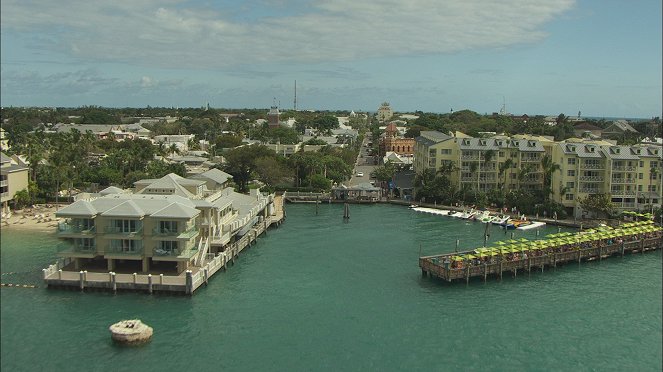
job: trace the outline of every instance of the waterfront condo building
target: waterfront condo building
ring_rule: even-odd
[[[473,138],[458,132],[452,136],[435,131],[422,131],[416,139],[414,169],[419,174],[428,169],[436,173],[442,172],[448,175],[452,183],[459,189],[468,188],[485,192],[498,187],[508,190],[522,189],[543,190],[544,177],[550,177],[551,198],[565,206],[570,215],[581,217],[583,213],[577,200],[593,194],[609,194],[615,208],[620,211],[632,210],[661,205],[661,180],[662,160],[661,147],[655,145],[617,146],[609,141],[573,139],[558,143],[547,137],[523,135],[509,136],[498,135],[487,138]],[[546,176],[546,166],[559,165],[557,170]]]
[[[22,161],[19,157],[15,155],[11,157],[6,155],[5,153],[0,152],[0,198],[2,205],[2,213],[9,213],[9,202],[13,200],[17,192],[28,188],[29,168],[26,163]]]
[[[248,195],[237,193],[225,185],[230,175],[215,169],[189,178],[183,178],[172,173],[159,179],[148,179],[135,182],[133,191],[125,191],[111,186],[95,195],[79,200],[56,212],[56,216],[65,220],[57,226],[57,235],[64,241],[58,248],[58,256],[72,258],[74,270],[95,269],[112,271],[147,272],[154,270],[180,273],[203,261],[208,253],[222,252],[237,238],[243,236],[251,228],[273,212],[273,195],[263,195],[256,188]]]
[[[555,144],[553,152],[553,161],[560,165],[560,172],[553,173],[553,199],[562,204],[569,210],[575,212],[576,217],[580,217],[583,213],[578,204],[578,199],[594,194],[609,194],[614,207],[618,210],[637,210],[654,206],[661,207],[661,166],[663,157],[660,146],[641,144],[633,146],[618,146],[606,141],[570,139]]]

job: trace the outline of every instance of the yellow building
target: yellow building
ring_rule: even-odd
[[[21,159],[16,156],[10,157],[0,151],[0,200],[2,204],[2,213],[9,213],[9,202],[14,199],[17,192],[28,188],[29,168]]]
[[[661,205],[661,146],[644,145],[628,146],[618,146],[606,141],[598,141],[571,139],[556,144],[553,149],[553,161],[560,165],[560,171],[553,174],[553,199],[566,207],[569,213],[577,217],[584,215],[577,201],[593,194],[608,194],[615,208],[620,211],[641,209],[646,206]]]
[[[446,164],[452,164],[454,170],[449,174],[452,183],[459,189],[468,188],[485,192],[500,187],[509,190],[524,189],[543,190],[546,174],[544,157],[548,157],[550,165],[557,169],[550,175],[551,198],[566,207],[569,215],[582,217],[583,213],[579,206],[578,200],[593,194],[608,194],[617,211],[650,209],[653,205],[660,207],[662,198],[662,150],[660,146],[643,144],[632,146],[618,146],[611,142],[599,140],[571,139],[558,143],[547,137],[523,135],[509,136],[496,135],[488,138],[472,138],[458,132],[451,136],[435,131],[422,131],[415,144],[414,170],[419,174],[427,168],[437,173]]]

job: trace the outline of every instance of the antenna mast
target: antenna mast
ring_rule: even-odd
[[[297,111],[297,88],[296,79],[294,82],[294,111]]]

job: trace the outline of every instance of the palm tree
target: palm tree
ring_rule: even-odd
[[[533,169],[534,168],[532,164],[527,164],[521,168],[518,172],[518,178],[517,176],[518,182],[518,189],[521,189],[521,184],[530,173],[532,173]]]
[[[169,153],[172,155],[176,154],[180,154],[180,151],[176,144],[173,143],[169,148]]]
[[[541,158],[541,163],[543,170],[543,187],[545,195],[552,193],[552,188],[550,184],[552,180],[552,176],[554,172],[561,169],[560,165],[552,161],[552,157],[547,154]]]
[[[501,187],[503,189],[506,183],[506,171],[513,166],[513,161],[510,157],[508,159],[499,165],[499,172],[500,176],[504,176],[503,181]]]
[[[495,154],[495,151],[491,149],[484,152],[484,160],[483,165],[484,173],[488,164],[493,158]],[[478,172],[481,173],[481,172],[482,171]]]

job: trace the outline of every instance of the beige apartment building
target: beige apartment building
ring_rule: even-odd
[[[243,236],[252,227],[273,212],[273,195],[264,195],[253,189],[251,195],[238,194],[224,184],[230,176],[214,168],[213,170],[186,179],[171,173],[161,178],[136,181],[134,190],[128,191],[110,187],[85,200],[79,200],[55,213],[66,221],[58,225],[57,234],[63,241],[59,248],[59,256],[72,258],[76,270],[88,269],[121,270],[132,272],[147,272],[151,270],[180,273],[201,262],[208,253],[223,252],[235,238]]]
[[[662,150],[660,146],[640,144],[633,146],[618,146],[606,141],[594,141],[571,139],[556,143],[553,152],[553,161],[561,166],[561,171],[553,174],[553,198],[562,204],[577,217],[584,215],[577,200],[593,194],[608,194],[616,210],[639,210],[661,205],[661,168]]]
[[[2,204],[2,213],[9,213],[9,202],[13,200],[17,192],[22,190],[27,189],[29,177],[29,167],[17,156],[10,157],[4,153],[0,152],[0,200]]]
[[[555,142],[550,137],[519,135],[509,137],[496,135],[488,138],[472,138],[458,132],[451,136],[435,131],[423,131],[416,140],[414,168],[418,174],[427,169],[437,172],[443,169],[450,170],[450,179],[459,189],[466,187],[487,191],[502,185],[506,189],[542,189],[544,180],[543,157],[547,156],[561,168],[552,174],[551,180],[552,192],[551,198],[565,206],[570,215],[583,216],[577,200],[592,194],[607,193],[618,210],[637,210],[650,205],[661,206],[661,178],[662,162],[661,147],[653,145],[617,146],[610,142],[573,139],[562,142]]]

